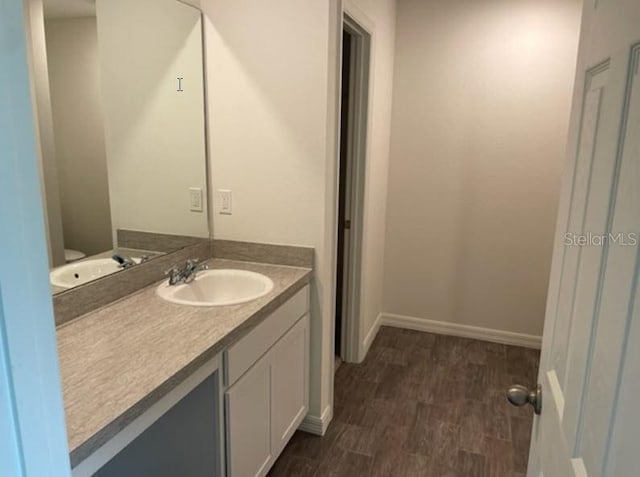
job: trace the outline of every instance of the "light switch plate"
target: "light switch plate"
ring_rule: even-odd
[[[232,215],[232,194],[231,190],[222,189],[218,191],[219,195],[219,213],[226,215]]]
[[[189,189],[190,211],[197,212],[203,212],[203,196],[201,188],[194,187]]]

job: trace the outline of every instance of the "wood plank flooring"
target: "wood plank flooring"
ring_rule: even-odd
[[[386,327],[382,327],[363,363],[358,365],[343,363],[336,373],[334,418],[323,438],[298,431],[287,446],[269,474],[273,477],[345,477],[368,476],[409,477],[413,476],[446,477],[520,477],[525,476],[533,412],[530,408],[515,408],[507,403],[504,394],[510,384],[518,383],[530,386],[536,382],[539,351],[473,340]]]

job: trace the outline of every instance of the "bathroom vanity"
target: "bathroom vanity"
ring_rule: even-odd
[[[47,240],[70,460],[73,476],[256,476],[265,475],[309,410],[309,285],[314,252],[308,248],[215,240],[211,227],[212,193],[207,187],[215,173],[207,155],[202,13],[195,2],[180,0],[102,0],[73,3],[51,0],[33,23],[33,55],[43,88],[34,102],[41,133],[55,139],[55,148],[41,148],[42,195],[47,216]],[[196,273],[205,261],[211,271],[196,283],[175,271],[188,260]],[[179,279],[190,284],[161,287],[166,270],[173,282]],[[271,286],[251,295],[263,277]],[[246,292],[254,299],[241,303],[233,297]],[[213,273],[218,268],[232,272]]]
[[[70,456],[74,476],[196,475],[258,476],[266,474],[307,413],[309,384],[309,291],[311,269],[216,259],[207,262],[211,269],[247,270],[265,275],[273,281],[273,289],[265,296],[243,304],[213,307],[179,305],[160,298],[157,293],[157,283],[119,301],[58,327],[58,343]]]

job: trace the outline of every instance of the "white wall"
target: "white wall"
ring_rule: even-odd
[[[209,237],[206,203],[203,212],[190,212],[189,187],[200,187],[206,197],[206,172],[204,134],[202,42],[200,12],[194,8],[172,0],[97,0],[98,40],[105,121],[105,130],[113,227],[162,233]],[[177,77],[183,77],[183,92],[177,92]]]
[[[65,247],[82,251],[88,255],[100,253],[112,249],[112,238],[104,136],[104,126],[101,100],[97,48],[97,33],[95,16],[79,18],[49,19],[45,21],[49,74],[55,141],[56,161],[58,174]]]
[[[389,313],[541,336],[562,165],[567,131],[579,31],[580,0],[400,0],[398,13],[385,263],[384,310]]]
[[[312,370],[310,414],[316,419],[326,412],[332,400],[333,320],[336,203],[336,176],[339,67],[339,41],[341,37],[341,3],[336,0],[321,2],[234,0],[204,0],[206,49],[209,107],[209,129],[214,199],[213,226],[215,238],[312,246],[316,248],[316,266],[312,292]],[[386,144],[392,61],[393,0],[354,2],[375,22],[380,16],[380,60],[376,61],[372,110],[376,116],[370,127],[380,136],[371,140],[372,166],[367,172],[367,195],[376,199],[368,202],[367,207],[383,207],[386,184]],[[231,189],[233,193],[233,215],[219,215],[218,189]],[[381,287],[381,269],[379,260],[369,264],[372,279],[363,284],[368,293]],[[375,211],[366,215],[366,229],[382,236],[383,227]],[[380,243],[373,240],[366,244],[365,260],[375,255]],[[377,316],[377,300],[374,296],[365,306],[365,314]]]

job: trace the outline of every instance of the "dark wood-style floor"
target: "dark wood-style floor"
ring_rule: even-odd
[[[539,353],[534,350],[467,339],[382,327],[363,363],[358,365],[343,363],[336,373],[334,418],[323,438],[298,431],[294,436],[272,469],[270,476],[321,477],[390,476],[397,477],[423,476],[436,477],[518,477],[525,476],[532,419],[532,408],[516,408],[506,403],[505,390],[510,384],[519,383],[529,386],[536,382]]]

